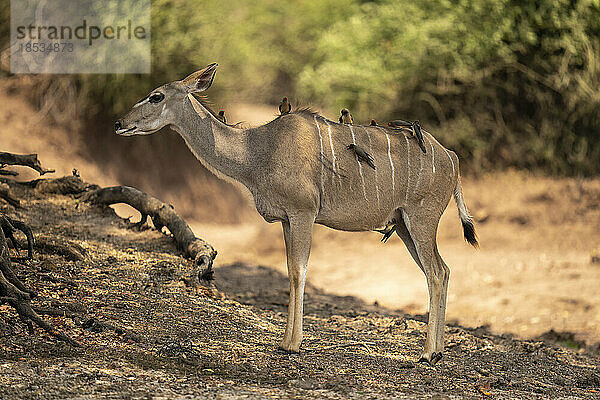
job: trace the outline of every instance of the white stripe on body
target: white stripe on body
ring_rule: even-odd
[[[355,153],[355,157],[358,164],[360,176],[361,176],[361,181],[362,185],[363,193],[365,200],[369,200],[367,199],[364,176],[362,169],[362,165],[358,157]],[[350,129],[352,137],[353,143],[355,145],[356,145],[356,141],[353,127],[352,125],[348,125]]]
[[[454,176],[455,172],[455,168],[454,163],[450,154],[447,149],[442,146],[444,150],[448,156],[451,162],[452,166],[452,176]]]
[[[380,197],[378,183],[378,176],[377,169],[375,169],[375,177],[376,195],[377,199],[378,209],[380,208]],[[369,149],[372,154],[372,144],[371,140],[370,135],[367,128],[363,127],[364,130],[367,135],[369,143]]]
[[[427,135],[431,136],[431,140],[428,136],[428,140],[432,141],[438,144],[445,152],[448,156],[451,162],[452,168],[452,175],[453,177],[456,172],[456,168],[453,160],[451,156],[449,151],[443,145],[439,143],[435,137],[428,132],[424,132],[428,134]],[[433,145],[432,143],[432,147],[433,149]]]
[[[318,134],[320,143],[320,149],[321,171],[321,177],[320,181],[321,191],[321,197],[323,200],[325,196],[324,179],[324,152],[323,141],[321,132],[320,127],[318,123],[316,115],[315,114],[314,119]]]
[[[392,160],[391,153],[391,146],[389,136],[387,132],[381,128],[377,128],[383,131],[386,136],[387,141],[388,157],[390,164],[391,171],[392,185],[392,202],[394,201],[395,197],[395,168]]]
[[[417,179],[415,186],[415,191],[417,191],[419,190],[420,182],[423,171],[423,157],[424,159],[422,152],[420,152],[419,155],[420,167]]]
[[[426,137],[428,142],[429,142],[431,148],[432,160],[432,171],[435,176],[435,156],[434,149],[433,145],[429,139],[429,138]]]
[[[332,155],[332,164],[333,168],[332,177],[332,184],[335,180],[335,176],[337,172],[336,165],[336,159],[333,142],[332,137],[332,132],[330,124],[328,123],[326,119],[323,120],[326,124],[328,129],[328,133],[330,144]]]
[[[407,145],[407,181],[405,197],[405,205],[408,204],[408,194],[410,187],[410,143],[406,135],[403,135],[406,141]]]
[[[429,183],[429,187],[430,189],[434,181],[436,172],[435,165],[435,155],[433,143],[430,140],[430,139],[426,137],[429,143],[431,148],[432,160],[432,174]]]

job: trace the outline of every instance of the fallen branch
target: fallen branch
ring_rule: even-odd
[[[113,204],[122,203],[128,204],[138,210],[142,217],[137,226],[142,226],[150,215],[156,229],[161,231],[164,226],[171,232],[179,249],[184,252],[185,256],[192,259],[195,269],[193,279],[212,280],[212,263],[217,253],[211,245],[201,239],[197,238],[182,218],[178,216],[171,206],[151,196],[132,187],[122,186],[103,188],[83,182],[75,170],[73,175],[55,179],[39,179],[21,183],[42,193],[63,194],[81,194],[81,200],[91,204],[109,206]],[[40,241],[39,250],[52,250],[73,260],[83,259],[84,252],[77,248],[71,243],[67,246],[60,246],[54,241]]]
[[[49,169],[43,168],[36,154],[21,155],[3,152],[0,152],[0,164],[7,165],[15,165],[26,166],[35,170],[41,175],[55,172],[55,169]]]
[[[194,276],[205,279],[212,275],[212,263],[217,254],[211,245],[195,236],[193,232],[183,219],[177,215],[173,207],[149,195],[134,188],[126,186],[116,186],[96,190],[85,194],[81,199],[91,204],[108,206],[113,204],[122,203],[128,204],[140,212],[142,216],[141,224],[145,222],[148,216],[150,216],[156,229],[161,231],[164,226],[171,232],[179,249],[183,251],[187,257],[192,259],[196,269]]]
[[[99,186],[86,183],[78,176],[72,175],[70,176],[66,176],[54,179],[38,179],[22,183],[23,184],[29,187],[35,188],[40,193],[69,195],[70,194],[79,194],[91,190],[99,189]]]

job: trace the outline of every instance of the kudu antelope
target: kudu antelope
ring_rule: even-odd
[[[241,129],[220,122],[213,113],[192,95],[210,88],[218,65],[211,64],[180,81],[168,83],[154,90],[131,109],[127,115],[115,124],[116,133],[125,136],[150,134],[168,125],[182,136],[190,150],[208,169],[244,184],[253,195],[257,211],[268,222],[281,221],[285,241],[290,287],[287,326],[280,347],[289,351],[299,351],[303,335],[303,298],[314,223],[345,231],[368,231],[388,225],[395,230],[426,277],[430,299],[427,337],[422,358],[433,365],[441,358],[449,270],[439,254],[436,243],[436,233],[439,220],[452,195],[457,204],[466,239],[477,246],[473,225],[462,195],[457,155],[444,148],[430,133],[424,132],[424,142],[428,150],[425,155],[415,140],[402,131],[382,127],[339,124],[309,111],[298,110],[279,116],[265,125],[250,129]],[[377,169],[368,168],[358,160],[355,153],[346,149],[349,143],[362,145],[373,156]]]

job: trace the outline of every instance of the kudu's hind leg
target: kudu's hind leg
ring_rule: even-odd
[[[314,217],[310,215],[299,215],[295,216],[290,216],[288,221],[282,222],[287,256],[288,274],[290,285],[290,291],[286,329],[283,340],[280,345],[282,349],[295,352],[298,352],[302,341],[303,333],[303,303],[304,293],[307,271],[307,266],[310,250],[312,238],[312,229],[314,221]]]
[[[290,253],[291,247],[289,222],[285,221],[282,224],[286,249],[286,255],[288,266],[289,290],[289,295],[288,310],[286,326],[285,333],[282,341],[279,346],[284,349],[288,349],[290,344],[293,331],[294,312],[295,298],[295,286],[292,281],[290,277],[290,262],[291,258]]]
[[[436,234],[439,218],[434,220],[431,216],[414,212],[403,211],[401,222],[397,226],[396,231],[405,244],[414,260],[424,273],[427,281],[429,296],[429,315],[427,336],[424,350],[421,358],[433,365],[441,359],[444,345],[443,339],[448,278],[449,278],[449,270],[439,255],[436,243]]]
[[[437,347],[440,352],[440,357],[442,352],[444,348],[444,341],[443,337],[445,325],[445,317],[447,297],[448,283],[450,274],[450,270],[440,255],[437,247],[437,243],[434,243],[434,247],[435,257],[437,261],[438,269],[442,269],[443,280],[442,285],[442,292],[440,295],[440,305],[439,303],[440,314],[438,315],[437,340]]]

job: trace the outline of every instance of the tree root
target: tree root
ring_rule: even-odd
[[[113,204],[122,203],[130,205],[141,213],[144,222],[149,215],[155,227],[160,231],[165,227],[171,232],[179,249],[183,251],[187,257],[192,258],[195,268],[194,279],[198,278],[206,280],[212,278],[212,263],[217,253],[210,244],[196,237],[190,228],[180,216],[174,211],[173,207],[132,187],[124,186],[117,186],[99,189],[85,194],[81,199],[91,204],[108,206]]]
[[[75,346],[79,346],[79,344],[68,336],[56,330],[39,316],[31,307],[30,302],[31,297],[35,292],[28,290],[13,272],[8,249],[7,235],[9,239],[17,228],[27,234],[30,247],[33,245],[33,237],[29,228],[25,224],[0,215],[0,304],[7,303],[16,310],[21,320],[26,323],[30,332],[34,331],[33,330],[32,322],[56,338]]]
[[[72,319],[76,324],[81,326],[84,329],[94,332],[112,331],[121,336],[126,340],[130,340],[139,343],[143,341],[141,336],[130,330],[111,323],[104,322],[94,317],[87,317],[87,310],[74,310],[52,307],[37,307],[33,309],[39,314],[60,317],[64,317]]]
[[[12,219],[4,215],[0,215],[0,229],[2,229],[6,239],[9,239],[16,250],[22,248],[14,236],[14,232],[20,231],[26,235],[27,241],[28,259],[32,260],[33,256],[33,248],[35,241],[31,229],[24,223],[20,221]]]
[[[55,172],[55,169],[49,169],[43,168],[36,154],[22,155],[3,152],[0,152],[0,169],[7,165],[15,165],[26,166],[31,168],[35,170],[41,175]]]
[[[211,245],[201,239],[197,238],[182,218],[178,216],[171,206],[149,195],[134,188],[125,186],[119,186],[103,188],[86,183],[79,176],[76,170],[73,175],[55,179],[38,179],[27,182],[21,182],[20,184],[30,187],[41,193],[46,193],[68,195],[80,195],[81,200],[90,204],[107,206],[119,203],[125,203],[137,209],[142,215],[141,221],[133,226],[141,228],[150,216],[155,227],[161,232],[164,226],[170,231],[178,247],[185,255],[193,260],[194,272],[192,279],[197,283],[197,279],[212,280],[212,264],[217,253]],[[84,250],[71,243],[65,244],[58,243],[55,239],[44,241],[40,237],[39,249],[59,254],[70,260],[81,260],[85,254]],[[23,156],[18,156],[0,152],[0,163],[11,164],[24,164]],[[41,171],[51,172],[42,168],[36,158],[28,161],[33,167],[37,165]]]
[[[68,261],[80,261],[84,259],[86,251],[83,247],[73,242],[67,240],[44,236],[38,236],[35,245],[36,250],[45,254],[56,254],[61,256]]]

